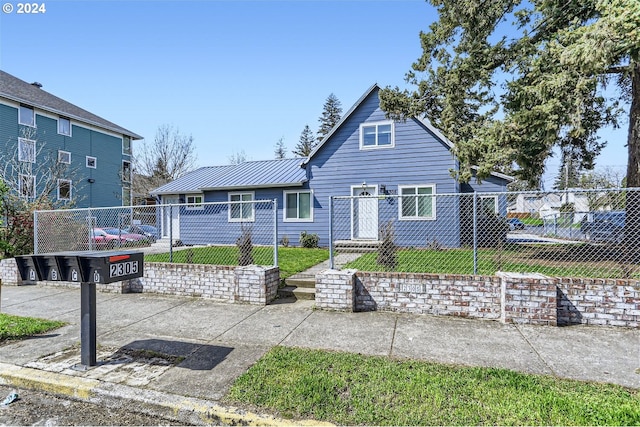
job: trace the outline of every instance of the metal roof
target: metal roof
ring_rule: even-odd
[[[261,188],[282,187],[300,186],[307,181],[306,171],[302,166],[303,158],[294,158],[292,159],[284,159],[257,161],[249,161],[234,165],[203,167],[185,175],[172,182],[151,191],[155,195],[200,192],[204,191]]]
[[[0,70],[0,96],[24,104],[52,113],[59,115],[81,122],[92,125],[120,134],[126,135],[135,140],[144,138],[143,137],[68,102],[47,92],[40,87],[26,82],[5,72]]]

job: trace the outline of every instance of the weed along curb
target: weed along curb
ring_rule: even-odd
[[[116,407],[120,408],[135,407],[137,412],[161,417],[171,420],[196,425],[218,424],[229,425],[292,426],[296,425],[313,426],[332,426],[333,424],[311,420],[286,420],[267,415],[258,414],[232,407],[226,407],[207,400],[182,396],[91,379],[78,377],[8,364],[0,362],[0,383],[30,390],[40,390],[108,407]]]

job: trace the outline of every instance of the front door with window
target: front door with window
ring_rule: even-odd
[[[169,196],[171,197],[163,196],[163,208],[162,238],[168,238],[171,236],[173,240],[178,240],[180,235],[179,218],[179,206],[167,206],[170,205],[179,204],[179,198],[176,196]]]
[[[355,196],[352,202],[352,239],[358,239],[377,240],[378,236],[378,207],[377,192],[377,186],[372,186],[360,185],[358,186],[352,186],[352,195]]]

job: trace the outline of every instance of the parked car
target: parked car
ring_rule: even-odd
[[[581,223],[581,231],[584,235],[586,240],[597,242],[603,242],[620,243],[624,240],[625,217],[625,211],[604,211],[602,212],[595,212],[587,214]]]
[[[113,249],[124,246],[129,242],[135,242],[133,241],[128,241],[125,237],[116,235],[110,234],[100,228],[93,228],[91,232],[91,237],[92,245],[93,249]]]
[[[126,232],[131,233],[135,233],[140,234],[145,236],[153,243],[160,238],[159,234],[159,230],[155,227],[150,225],[143,224],[139,225],[133,225],[125,229]]]
[[[123,238],[126,243],[129,246],[146,245],[150,243],[150,239],[145,236],[141,234],[135,233],[130,233],[123,229],[112,227],[105,227],[101,229],[108,234],[118,237],[122,240]]]
[[[523,230],[525,229],[525,225],[520,219],[516,218],[509,218],[508,217],[507,222],[509,226],[509,230]]]

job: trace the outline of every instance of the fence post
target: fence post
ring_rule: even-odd
[[[277,210],[277,198],[273,198],[273,209],[274,213],[273,217],[274,225],[273,227],[274,231],[274,266],[278,266],[279,265],[278,258],[278,233]]]
[[[34,214],[34,254],[38,254],[38,212],[34,210],[33,216]]]
[[[330,196],[329,211],[329,268],[334,270],[334,262],[333,241],[333,200],[334,202],[333,196]]]
[[[93,218],[91,209],[88,209],[87,223],[88,225],[88,243],[89,241],[88,247],[90,251],[94,251],[93,230]]]
[[[478,268],[477,264],[478,260],[477,259],[478,255],[477,228],[477,193],[478,192],[474,191],[473,196],[473,275],[477,275]]]
[[[173,214],[172,209],[173,211],[173,206],[171,203],[169,206],[169,216],[168,220],[169,224],[169,262],[173,264]]]

